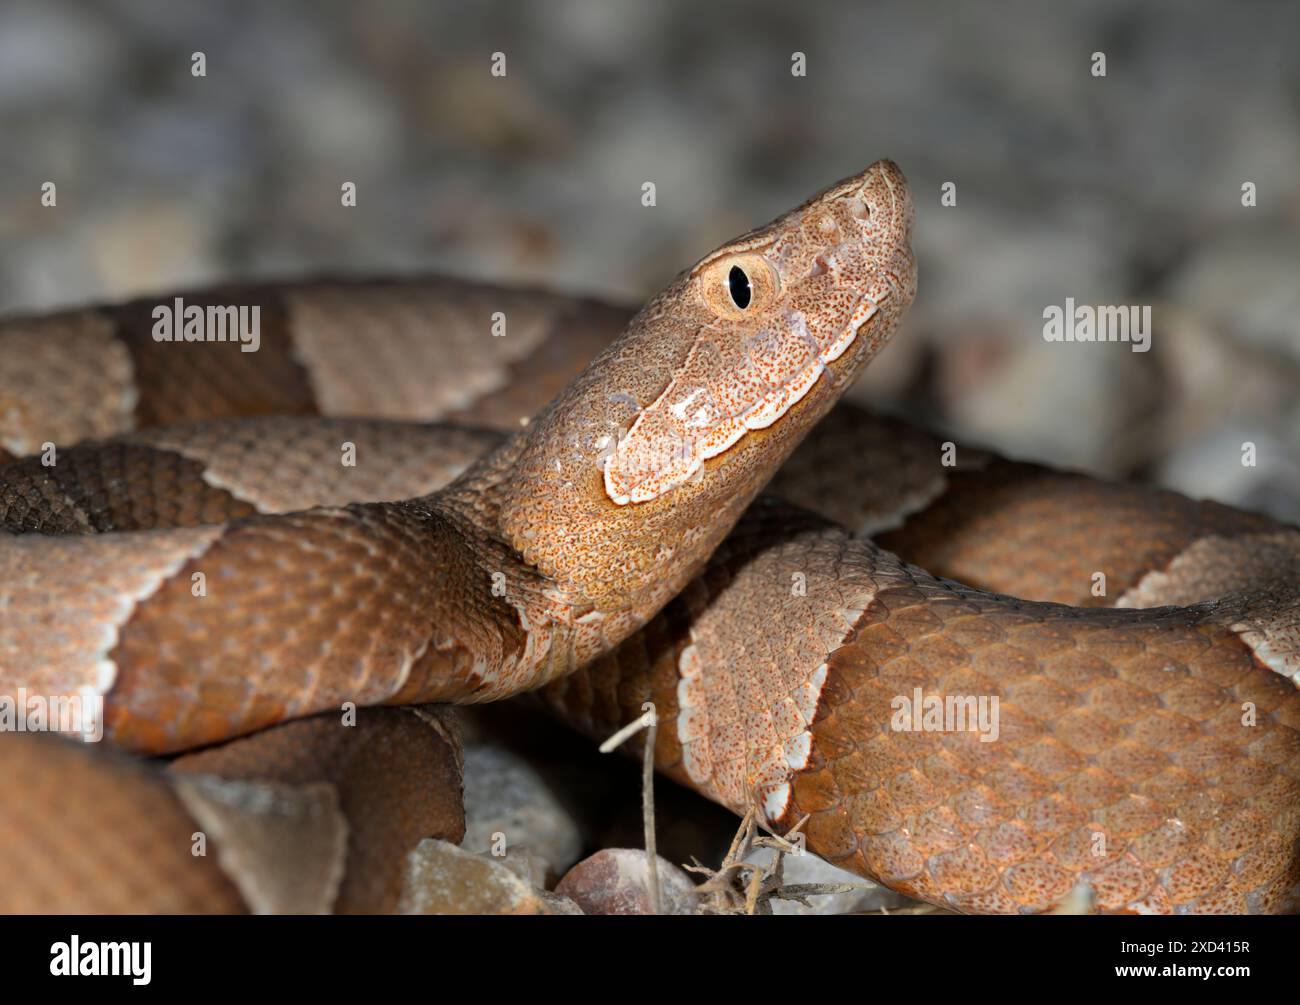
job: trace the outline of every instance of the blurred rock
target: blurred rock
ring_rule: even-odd
[[[1043,309],[1050,304],[1060,305],[1068,295],[1078,303],[1126,302],[1126,268],[1138,236],[1131,222],[1116,218],[1115,207],[1091,196],[1087,208],[1038,201],[1023,209],[1001,205],[970,191],[963,174],[954,173],[939,180],[957,184],[957,205],[945,208],[938,204],[939,192],[920,189],[914,240],[921,286],[914,312],[916,322],[933,329],[944,343],[960,341],[962,332],[973,326],[1002,331],[1017,342],[1021,335],[1041,335]]]
[[[408,855],[406,880],[398,907],[399,914],[514,915],[575,915],[583,913],[574,903],[566,898],[537,889],[500,863],[486,856],[476,855],[443,841],[426,838]]]
[[[543,862],[552,876],[562,875],[581,856],[582,842],[578,826],[537,771],[518,755],[502,746],[490,744],[468,744],[465,749],[464,790],[467,827],[462,847],[468,851],[510,857],[516,849],[525,849]],[[529,863],[518,866],[527,875],[534,866]]]
[[[0,105],[19,109],[31,102],[69,101],[74,104],[87,101],[97,92],[98,82],[119,69],[118,60],[121,50],[114,46],[111,33],[99,19],[69,4],[11,3],[0,9]]]
[[[1143,423],[1160,397],[1159,375],[1148,353],[1133,353],[1129,345],[1118,343],[1047,343],[1041,336],[1041,318],[1013,342],[973,333],[941,358],[936,385],[947,423],[962,443],[991,444],[1013,457],[1112,475],[1122,475],[1147,459],[1152,443]]]
[[[1274,351],[1300,364],[1300,233],[1296,229],[1242,224],[1199,243],[1193,254],[1171,283],[1170,294],[1185,311],[1211,322],[1247,346]],[[1258,209],[1240,209],[1242,214],[1257,213]]]
[[[809,907],[791,900],[774,899],[771,903],[773,915],[832,915],[869,912],[913,906],[916,901],[858,875],[836,867],[815,855],[806,853],[785,855],[783,866],[784,883],[789,886],[805,884],[847,884],[856,887],[854,891],[829,894],[812,894],[807,897]],[[746,857],[745,861],[766,867],[770,865],[776,853],[771,848],[757,848]]]
[[[500,856],[490,856],[530,885],[542,889],[546,888],[554,876],[554,871],[546,861],[526,847],[515,846],[507,848],[506,853]]]
[[[536,773],[579,829],[582,847],[588,854],[598,849],[636,846],[644,839],[641,763],[624,752],[601,755],[595,742],[564,726],[541,710],[536,701],[524,695],[518,699],[467,707],[463,718],[468,746],[486,745],[501,748],[527,764]],[[736,832],[737,816],[694,792],[659,775],[655,780],[655,813],[659,854],[671,861],[718,862],[725,855]],[[641,736],[624,745],[626,750],[638,750],[645,740]],[[550,877],[557,880],[572,861]]]
[[[1233,423],[1178,448],[1163,462],[1158,472],[1160,481],[1191,497],[1214,499],[1247,509],[1265,512],[1284,522],[1300,523],[1300,434],[1289,442],[1262,427]],[[1243,464],[1246,444],[1254,444],[1254,465]]]
[[[574,866],[556,886],[556,893],[569,897],[587,914],[606,915],[642,915],[651,913],[647,856],[642,849],[613,848],[600,851]],[[657,871],[661,896],[660,913],[676,915],[693,913],[697,902],[695,885],[684,871],[661,857],[657,857]]]

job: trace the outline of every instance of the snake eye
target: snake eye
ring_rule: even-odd
[[[719,317],[737,320],[748,319],[767,310],[780,294],[780,279],[772,265],[759,253],[741,252],[717,257],[703,266],[698,274],[699,289],[708,305]]]
[[[728,277],[728,290],[733,301],[737,308],[743,310],[750,305],[752,293],[749,277],[739,265],[734,265],[730,270]]]

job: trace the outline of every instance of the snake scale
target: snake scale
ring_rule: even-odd
[[[0,735],[0,762],[20,792],[0,805],[0,908],[7,910],[392,910],[401,894],[403,857],[421,836],[460,837],[459,752],[444,703],[483,702],[530,690],[578,729],[603,737],[656,703],[659,769],[781,833],[802,819],[811,851],[908,894],[969,914],[1048,911],[1082,882],[1105,913],[1292,912],[1300,880],[1300,531],[1225,506],[1011,461],[964,446],[950,453],[931,434],[836,401],[891,334],[915,295],[911,197],[900,170],[883,160],[699,260],[637,312],[547,293],[435,280],[238,287],[185,295],[187,303],[258,304],[263,328],[256,353],[231,342],[159,342],[150,337],[152,300],[0,322],[0,524],[0,694],[102,696],[104,744],[82,744],[26,731]],[[294,841],[293,863],[246,853],[255,880],[230,878],[258,798]],[[227,849],[219,866],[190,852],[196,820]],[[980,731],[943,716],[993,698],[995,715]],[[336,728],[346,702],[362,708],[357,730]],[[509,325],[502,339],[487,333],[496,312]]]

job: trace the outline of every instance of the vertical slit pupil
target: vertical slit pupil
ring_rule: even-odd
[[[752,293],[748,275],[738,266],[733,266],[729,272],[728,281],[728,288],[733,301],[739,309],[744,310],[751,302]]]

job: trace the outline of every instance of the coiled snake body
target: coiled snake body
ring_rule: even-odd
[[[423,779],[365,799],[353,783],[368,771],[457,778],[456,745],[434,703],[487,701],[532,689],[578,728],[604,736],[654,702],[660,718],[657,766],[716,800],[781,832],[803,818],[810,850],[909,894],[966,912],[1048,911],[1082,881],[1105,912],[1274,912],[1294,909],[1300,866],[1300,531],[1221,506],[1014,463],[963,447],[950,467],[928,434],[834,402],[892,332],[915,294],[910,195],[899,169],[882,161],[700,260],[637,313],[561,297],[443,281],[230,289],[185,300],[261,307],[261,344],[154,341],[148,303],[10,321],[0,328],[3,448],[17,459],[0,470],[0,694],[103,696],[104,736],[134,754],[171,754],[223,743],[172,762],[166,780],[113,752],[26,733],[0,736],[0,759],[27,795],[0,808],[0,906],[10,910],[391,909],[401,889],[400,860],[435,815],[459,812]],[[195,819],[235,848],[249,793],[214,777],[263,779],[302,843],[327,845],[314,897],[266,893],[270,878],[236,882],[189,854]],[[347,705],[421,705],[420,720],[396,709],[362,713],[383,754],[351,755],[327,711]],[[52,847],[77,857],[79,875],[50,864]],[[342,806],[346,829],[307,825]],[[493,339],[486,320],[500,312],[508,334]]]

